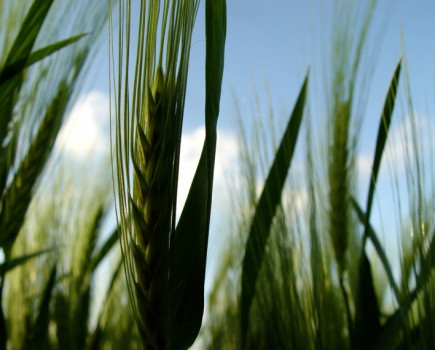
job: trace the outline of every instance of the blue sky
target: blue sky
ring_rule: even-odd
[[[244,122],[250,124],[255,115],[249,115],[250,107],[255,90],[259,92],[261,105],[266,109],[267,103],[264,85],[266,80],[278,119],[284,121],[290,112],[308,67],[311,67],[311,88],[316,95],[322,92],[318,83],[322,76],[331,43],[331,23],[333,11],[333,1],[299,0],[227,0],[228,20],[224,76],[222,89],[221,112],[218,124],[220,141],[218,147],[214,208],[219,212],[229,198],[225,175],[236,162],[235,153],[237,148],[236,117],[234,103],[235,98],[244,113]],[[404,52],[408,64],[412,95],[418,115],[434,122],[434,92],[435,24],[432,17],[435,12],[435,1],[423,0],[410,1],[404,0],[379,1],[375,14],[373,31],[369,37],[369,43],[374,49],[375,66],[372,74],[360,144],[361,163],[370,166],[380,114],[391,77],[398,60]],[[187,194],[187,185],[191,179],[202,142],[204,115],[204,53],[205,45],[204,22],[204,3],[200,7],[192,43],[185,117],[182,157],[183,165],[180,175],[182,198]],[[107,111],[108,87],[108,53],[107,40],[102,43],[102,49],[90,71],[90,80],[85,83],[83,100],[90,93],[92,101],[98,101]],[[400,117],[393,120],[393,130],[397,136],[396,142],[404,141],[400,134]],[[216,258],[215,247],[219,239],[213,232],[210,241],[212,259]],[[384,218],[394,214],[392,205],[383,209]],[[100,109],[97,125],[106,131]],[[381,215],[374,213],[374,220],[381,226]],[[219,219],[214,217],[216,233],[220,230],[218,223]],[[314,101],[313,110],[322,112],[322,106],[316,106]],[[391,141],[391,149],[402,149]],[[95,122],[93,116],[82,124]],[[313,124],[319,128],[323,125],[319,122]],[[140,2],[136,0],[132,2],[136,7]],[[385,172],[384,182],[390,178]],[[108,146],[108,135],[103,142]],[[85,137],[103,137],[99,134]],[[83,146],[83,140],[75,144]],[[92,105],[88,109],[99,109]],[[362,191],[366,191],[365,181]],[[84,135],[78,130],[77,135]]]
[[[276,0],[272,2],[260,0],[230,0],[228,4],[228,21],[226,51],[219,128],[234,130],[234,96],[242,103],[253,96],[253,80],[260,90],[267,79],[274,106],[280,111],[289,111],[295,98],[308,66],[314,71],[317,66],[321,66],[330,42],[330,23],[333,10],[332,1],[308,0]],[[412,89],[417,105],[425,105],[433,96],[433,68],[434,48],[431,43],[435,37],[435,26],[431,17],[435,10],[435,3],[429,0],[409,1],[404,0],[392,1],[379,1],[374,23],[375,34],[371,38],[379,49],[370,97],[368,101],[369,115],[372,110],[377,114],[382,102],[395,65],[402,53],[406,52],[412,83]],[[189,132],[203,124],[204,94],[204,53],[205,43],[203,6],[202,2],[198,15],[192,45],[185,118],[185,131]],[[108,95],[107,40],[103,40],[101,53],[90,71],[91,80],[85,85],[85,91],[96,90]],[[402,29],[404,34],[404,51],[401,39]],[[134,0],[133,4],[138,5],[140,1]]]
[[[223,85],[221,126],[232,126],[231,105],[233,88],[238,98],[247,97],[252,89],[252,76],[260,83],[267,78],[274,99],[277,103],[291,99],[295,96],[309,63],[320,62],[325,52],[313,44],[326,44],[330,41],[328,23],[331,17],[333,1],[307,0],[274,0],[273,3],[261,0],[230,0],[228,4],[228,21],[225,68]],[[425,89],[432,88],[434,48],[431,42],[435,35],[435,27],[432,16],[435,11],[435,2],[428,0],[409,1],[405,0],[389,1],[379,1],[374,27],[378,32],[374,40],[380,43],[378,70],[374,83],[386,86],[395,64],[402,53],[401,32],[403,27],[406,56],[409,62],[411,75],[415,81],[422,82]],[[186,115],[186,128],[190,129],[202,124],[203,107],[199,102],[203,101],[204,71],[204,51],[205,43],[203,7],[202,2],[198,15],[193,40]],[[87,90],[96,89],[104,93],[108,93],[107,71],[107,42],[103,42],[101,53],[91,72],[95,74],[90,84],[86,86]],[[133,4],[139,4],[139,0],[133,0]]]
[[[278,105],[284,104],[290,108],[309,65],[321,64],[325,51],[320,45],[327,45],[330,41],[329,24],[333,7],[333,1],[308,0],[274,0],[273,4],[262,0],[232,0],[227,2],[228,14],[227,39],[220,122],[221,127],[233,127],[233,91],[238,99],[250,98],[252,91],[253,77],[259,86],[267,79],[274,103]],[[423,99],[432,98],[424,91],[431,91],[433,86],[433,68],[434,48],[431,42],[435,36],[435,26],[431,17],[435,10],[435,2],[428,0],[408,1],[404,0],[386,1],[379,1],[374,27],[377,35],[372,37],[380,47],[376,73],[373,82],[376,91],[384,91],[396,63],[403,51],[401,33],[403,28],[406,55],[418,103],[427,102]],[[187,131],[203,124],[204,67],[204,53],[205,43],[203,6],[201,2],[196,23],[191,53],[191,62],[186,111],[186,122],[185,127]],[[107,42],[105,38],[98,59],[90,71],[91,78],[85,86],[85,91],[96,90],[108,94]],[[382,99],[383,92],[377,99],[375,93],[373,105]],[[133,0],[133,4],[137,6],[139,1]]]

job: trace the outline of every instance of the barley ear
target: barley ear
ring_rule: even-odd
[[[145,128],[138,122],[136,128],[136,153],[132,160],[134,165],[133,180],[133,196],[130,197],[135,238],[134,249],[134,259],[137,276],[136,290],[147,300],[137,300],[142,310],[140,316],[142,325],[150,334],[143,332],[142,336],[145,340],[150,337],[155,345],[164,344],[166,329],[164,322],[164,307],[168,270],[167,258],[172,216],[171,191],[171,179],[170,175],[172,164],[170,150],[171,145],[165,138],[165,121],[168,117],[165,110],[165,102],[163,98],[164,78],[163,71],[159,67],[152,88],[148,93],[147,106],[145,117]]]
[[[206,104],[205,111],[206,135],[202,153],[188,197],[177,226],[175,222],[181,135],[192,32],[199,2],[195,0],[181,1],[163,1],[163,10],[159,9],[159,1],[141,2],[138,48],[132,99],[129,99],[128,62],[112,71],[117,87],[115,95],[116,122],[114,146],[116,161],[113,171],[117,174],[121,241],[131,300],[143,346],[149,349],[186,349],[194,342],[201,325],[203,310],[205,267],[211,205],[214,163],[216,146],[216,126],[219,110],[226,30],[226,0],[206,0]],[[120,41],[118,58],[129,57],[130,4],[121,2],[124,16],[120,13],[120,34],[127,42],[126,46]],[[156,42],[157,36],[161,41],[159,46]]]
[[[148,349],[171,349],[173,331],[172,314],[177,312],[171,308],[169,278],[175,274],[171,270],[169,253],[175,230],[175,219],[177,195],[178,169],[182,125],[192,31],[199,2],[195,0],[183,1],[164,1],[162,10],[158,0],[141,3],[135,74],[131,100],[129,90],[129,62],[121,63],[117,73],[113,70],[114,77],[118,77],[115,95],[116,121],[115,149],[116,161],[114,168],[118,181],[118,190],[121,243],[130,295],[143,346]],[[118,58],[129,57],[130,25],[131,6],[129,2],[120,2],[120,35],[127,45],[120,40]],[[157,36],[161,41],[158,45]]]
[[[13,178],[11,184],[7,187],[1,200],[0,225],[0,246],[10,249],[19,232],[32,197],[33,190],[41,172],[51,152],[51,150],[60,127],[62,119],[70,94],[71,89],[65,84],[61,84],[57,94],[48,107],[45,115],[38,129],[36,136],[32,141],[28,150]]]
[[[329,174],[329,232],[333,246],[336,259],[341,276],[345,269],[345,255],[348,243],[349,205],[349,187],[350,181],[349,176],[349,142],[350,102],[348,101],[339,105],[336,111],[333,122],[332,141],[330,148],[330,159],[328,168]]]

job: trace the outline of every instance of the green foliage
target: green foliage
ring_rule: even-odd
[[[59,50],[72,44],[80,39],[87,34],[81,34],[65,40],[63,40],[58,42],[30,53],[26,58],[18,60],[14,62],[3,68],[2,72],[0,74],[0,81],[4,84],[9,80],[22,73],[24,69],[40,61]]]
[[[4,263],[0,264],[0,275],[4,275],[9,271],[15,268],[16,267],[21,265],[29,260],[40,256],[47,253],[51,252],[53,250],[43,250],[35,253],[28,254],[23,256],[6,261]]]
[[[206,67],[205,78],[206,86],[205,119],[206,138],[192,184],[178,223],[176,224],[176,208],[181,135],[192,32],[199,3],[195,0],[187,1],[164,1],[161,11],[159,1],[142,2],[140,8],[137,49],[132,91],[129,84],[130,74],[130,3],[120,2],[124,13],[119,18],[118,56],[112,58],[120,63],[117,70],[113,67],[112,75],[115,81],[115,93],[112,97],[115,105],[115,137],[113,145],[116,160],[113,166],[116,175],[122,249],[133,307],[143,346],[150,349],[185,349],[192,345],[200,329],[203,314],[205,273],[216,146],[216,131],[222,82],[226,28],[226,2],[222,0],[206,1],[205,11],[206,29]]]
[[[1,112],[0,133],[1,148],[0,153],[0,185],[1,199],[0,222],[1,231],[0,245],[8,254],[21,228],[37,182],[50,156],[53,145],[61,125],[76,82],[83,67],[92,42],[95,42],[96,35],[92,35],[76,48],[75,52],[68,59],[64,56],[57,59],[57,64],[64,65],[62,71],[52,64],[53,69],[47,72],[43,62],[29,72],[27,68],[68,46],[83,38],[82,33],[35,50],[34,48],[37,38],[49,37],[47,18],[59,26],[66,24],[58,18],[54,22],[49,10],[53,2],[35,0],[20,24],[18,32],[7,54],[2,52],[3,64],[0,69],[0,108]],[[44,82],[52,84],[45,92],[46,96],[42,97]],[[102,20],[95,22],[96,34]],[[75,12],[80,17],[80,6]],[[101,7],[95,6],[96,11],[102,11]]]
[[[262,261],[271,224],[281,197],[281,193],[285,182],[286,175],[290,166],[302,119],[307,91],[308,75],[307,75],[300,92],[289,122],[278,149],[256,208],[247,242],[245,255],[243,263],[242,278],[241,311],[242,348],[244,346],[246,337],[250,308],[255,291],[255,287],[258,274]]]
[[[410,201],[408,217],[403,220],[411,226],[403,230],[406,239],[411,239],[411,250],[403,250],[401,284],[397,283],[393,270],[394,263],[387,257],[386,250],[370,221],[376,186],[386,146],[397,98],[402,59],[398,63],[390,83],[380,119],[367,198],[366,213],[361,209],[357,201],[354,187],[356,175],[356,147],[364,100],[356,95],[367,82],[360,76],[367,68],[361,63],[372,14],[369,10],[353,55],[352,45],[339,47],[339,43],[351,41],[338,40],[334,51],[336,71],[332,74],[332,96],[329,107],[326,158],[316,158],[311,123],[307,124],[305,188],[294,173],[279,192],[278,202],[269,201],[264,209],[259,210],[268,185],[267,179],[257,198],[258,167],[268,163],[263,156],[261,143],[266,140],[254,136],[254,145],[248,144],[245,132],[241,132],[241,164],[243,180],[245,196],[239,205],[235,242],[228,243],[230,247],[246,246],[246,251],[242,270],[238,266],[242,263],[236,255],[224,260],[209,301],[212,314],[203,333],[203,340],[207,348],[236,349],[240,348],[337,349],[379,349],[430,348],[434,345],[432,336],[433,320],[433,224],[430,218],[433,212],[425,203],[433,198],[424,194],[423,156],[418,145],[417,120],[411,120],[411,151],[407,150],[409,158],[405,160]],[[257,251],[261,251],[261,262],[246,262],[252,240],[252,228],[259,215],[271,215],[258,234],[268,239],[258,240]],[[296,209],[298,194],[295,187],[307,192],[307,205],[302,209]],[[264,127],[259,121],[254,127],[254,134],[261,135]],[[249,303],[244,305],[247,285],[251,286]],[[273,164],[278,161],[279,152],[275,148]],[[347,35],[340,26],[338,37]],[[241,300],[234,299],[233,293],[240,293]],[[246,275],[247,266],[256,273]],[[325,177],[321,175],[326,167],[327,172],[325,192]],[[273,124],[267,130],[273,135]],[[243,314],[243,310],[249,310],[250,314]],[[381,269],[376,268],[379,261]]]
[[[192,33],[200,0],[141,1],[137,43],[131,43],[131,1],[120,1],[117,33],[111,32],[111,81],[115,83],[112,99],[115,115],[112,169],[116,184],[111,186],[108,160],[82,169],[56,154],[54,144],[80,85],[88,60],[98,46],[98,36],[108,17],[106,2],[40,0],[0,2],[0,249],[5,255],[0,264],[0,350],[31,349],[188,349],[198,337],[204,313],[204,288],[217,135],[226,35],[226,0],[205,0],[205,140],[188,196],[178,222],[176,218],[180,149]],[[270,129],[258,121],[252,145],[242,124],[240,151],[241,187],[234,190],[234,237],[229,238],[209,301],[210,311],[200,337],[206,349],[434,349],[435,299],[435,235],[433,195],[429,190],[434,178],[427,170],[425,157],[406,74],[405,59],[399,60],[389,86],[379,123],[365,209],[361,208],[356,186],[358,140],[375,55],[370,50],[369,42],[375,0],[363,4],[336,2],[331,55],[326,61],[326,128],[316,141],[313,120],[304,119],[306,128],[305,164],[293,164],[304,113],[309,114],[318,101],[309,99],[315,81],[306,77],[279,145],[270,105]],[[406,97],[408,130],[404,131],[407,203],[398,200],[402,244],[399,265],[392,260],[378,228],[371,220],[382,168],[387,160],[393,116],[398,113],[399,77]],[[114,187],[120,227],[113,227],[110,191]],[[258,192],[261,169],[265,180]],[[120,45],[116,56],[113,47],[116,39]],[[255,108],[261,108],[258,94]],[[322,150],[315,149],[318,140]]]
[[[56,280],[56,266],[54,266],[51,271],[49,279],[46,284],[38,310],[38,314],[36,318],[35,322],[32,328],[28,343],[24,346],[29,349],[36,349],[47,348],[49,344],[49,338],[48,334],[49,330],[50,313],[49,308],[52,294]]]
[[[365,243],[369,231],[374,232],[369,229],[369,217],[371,210],[374,192],[382,156],[386,142],[391,121],[396,98],[398,85],[400,76],[401,62],[399,62],[392,79],[387,95],[380,121],[373,164],[369,189],[365,219],[365,225],[361,255],[359,260],[358,287],[356,299],[356,304],[354,333],[353,345],[361,349],[373,346],[379,338],[380,328],[380,312],[377,299],[376,294],[374,289],[370,263],[366,255],[365,248]],[[390,278],[390,283],[393,282],[392,287],[395,291],[401,309],[402,307],[401,302],[394,281]],[[391,270],[382,253],[380,256],[388,271]],[[377,243],[376,237],[374,243],[376,247],[380,247]]]
[[[380,119],[380,124],[378,129],[378,133],[372,169],[371,178],[367,199],[366,212],[366,218],[365,231],[368,231],[368,224],[370,217],[374,194],[381,161],[388,135],[393,113],[397,93],[397,89],[399,81],[401,68],[401,61],[399,61],[393,76],[384,105],[383,112]],[[364,237],[364,241],[365,241],[367,234],[365,232]]]
[[[15,241],[21,227],[24,221],[24,217],[26,213],[32,197],[32,192],[36,182],[40,175],[49,156],[57,134],[60,128],[61,123],[71,91],[67,86],[59,86],[58,95],[53,99],[40,126],[36,135],[30,145],[26,155],[19,166],[10,185],[5,189],[2,199],[2,210],[0,214],[0,229],[2,233],[0,241],[0,246],[4,247],[7,251],[11,249],[12,245]]]
[[[198,166],[184,207],[176,229],[170,249],[171,276],[169,280],[169,288],[171,295],[171,306],[175,312],[172,320],[173,338],[173,347],[182,349],[190,346],[196,338],[201,326],[204,306],[204,290],[208,237],[211,211],[213,180],[216,146],[216,126],[219,113],[219,108],[224,62],[226,27],[226,0],[206,1],[206,86],[205,119],[206,134],[204,144]]]
[[[41,348],[41,340],[47,343],[42,348],[53,349],[83,349],[91,346],[98,325],[101,333],[106,334],[106,326],[101,319],[107,308],[113,303],[119,307],[121,302],[106,297],[102,305],[97,309],[93,305],[99,296],[110,295],[111,286],[106,289],[97,282],[97,272],[103,270],[108,279],[119,279],[120,262],[112,272],[110,265],[104,268],[103,263],[117,242],[117,231],[108,232],[107,238],[102,239],[104,222],[107,218],[107,203],[110,196],[110,177],[103,178],[95,173],[92,181],[91,170],[83,171],[86,175],[87,186],[83,186],[83,178],[77,178],[76,174],[67,175],[66,171],[71,165],[61,167],[59,163],[58,176],[50,178],[55,182],[43,182],[34,197],[24,226],[13,248],[14,255],[25,255],[27,250],[35,250],[44,245],[56,246],[58,248],[44,255],[45,259],[40,258],[33,264],[24,264],[7,274],[5,301],[10,343],[19,348]],[[127,301],[128,294],[125,283],[121,284],[119,296],[125,299],[122,310],[125,317],[133,317]],[[56,265],[56,278],[47,276],[47,266]],[[135,328],[125,324],[121,330],[130,336],[134,334]],[[40,295],[41,302],[35,303],[35,297]],[[78,193],[78,187],[85,192]],[[101,344],[93,348],[101,349]],[[46,277],[50,282],[46,286]],[[41,335],[46,334],[46,341]],[[98,314],[97,322],[93,321]]]
[[[76,2],[73,7],[53,1],[43,1],[36,0],[23,7],[23,2],[2,4],[2,17],[9,15],[1,25],[2,49],[0,56],[0,138],[1,142],[0,153],[0,246],[5,254],[0,278],[2,299],[0,330],[0,348],[50,349],[54,346],[51,328],[53,324],[53,302],[59,287],[60,258],[64,252],[52,230],[56,225],[54,212],[47,203],[49,196],[45,196],[43,201],[36,193],[51,190],[46,185],[51,176],[47,171],[49,162],[55,152],[53,146],[66,115],[88,57],[92,52],[106,16],[105,6],[101,3]],[[94,270],[116,240],[111,239],[96,256],[90,267]],[[76,32],[86,28],[93,32],[88,35]],[[66,187],[60,186],[57,190],[64,194]],[[87,326],[79,316],[77,324]],[[65,232],[59,226],[54,232]],[[82,338],[86,341],[88,329]],[[43,215],[37,219],[36,211]],[[25,264],[31,258],[33,263]],[[87,282],[89,289],[91,278]],[[54,266],[50,273],[49,266]]]
[[[18,93],[22,84],[22,79],[23,71],[25,67],[36,39],[53,1],[39,1],[35,0],[21,26],[20,30],[8,54],[0,74],[1,79],[0,84],[0,108],[2,115],[0,125],[0,139],[2,146],[8,133],[8,126],[12,119],[13,115],[13,108],[17,98]],[[1,159],[6,159],[3,155]]]

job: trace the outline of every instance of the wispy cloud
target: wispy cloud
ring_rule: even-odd
[[[78,159],[85,159],[92,155],[96,156],[108,153],[110,149],[109,132],[110,119],[109,114],[109,99],[107,95],[97,91],[93,91],[79,98],[67,119],[66,123],[60,131],[56,147],[68,156]]]

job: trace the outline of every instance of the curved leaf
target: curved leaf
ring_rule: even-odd
[[[403,315],[406,314],[422,289],[426,284],[435,266],[435,232],[433,232],[427,253],[422,257],[421,270],[416,279],[416,286],[413,291],[406,295],[402,304],[402,307],[395,311],[387,320],[383,326],[379,339],[376,345],[376,349],[394,348],[401,338],[396,337],[403,325]]]
[[[32,330],[29,342],[26,349],[40,349],[47,348],[48,344],[48,332],[50,317],[50,311],[49,309],[52,292],[55,285],[56,279],[56,265],[52,268],[49,279],[45,287],[39,307],[38,314],[34,324]]]
[[[359,349],[371,349],[378,338],[380,331],[380,311],[374,286],[370,263],[366,255],[365,250],[363,250],[359,262],[359,279],[356,302],[355,321],[355,341],[353,344]]]
[[[370,217],[374,193],[380,164],[387,138],[394,108],[398,84],[400,76],[401,66],[402,59],[400,59],[397,65],[392,79],[390,85],[384,105],[378,131],[375,153],[372,168],[371,177],[368,194],[366,208],[366,216],[364,240],[365,240],[368,233],[368,224]]]
[[[241,313],[242,348],[245,346],[249,317],[250,309],[255,292],[255,286],[264,254],[267,241],[274,216],[281,199],[281,195],[285,181],[291,162],[297,139],[302,119],[307,91],[308,77],[308,72],[303,84],[294,108],[270,170],[261,195],[255,210],[246,246],[245,256],[243,261],[242,274]]]
[[[184,207],[171,244],[169,289],[171,294],[171,332],[168,346],[183,349],[189,347],[195,339],[199,331],[202,319],[204,302],[204,285],[209,227],[212,197],[213,176],[216,146],[216,125],[219,113],[219,107],[223,72],[226,29],[226,0],[206,0],[206,101],[205,106],[206,136],[199,163]]]
[[[115,229],[112,233],[107,239],[93,258],[91,262],[91,266],[89,270],[94,271],[112,248],[114,246],[118,239],[118,229]]]
[[[35,258],[39,256],[53,251],[56,248],[51,248],[53,249],[48,249],[39,251],[34,253],[25,255],[20,257],[5,261],[4,263],[0,264],[0,276],[2,276],[7,273],[7,272],[24,263],[31,259]]]
[[[54,0],[35,0],[28,12],[20,28],[20,30],[10,50],[5,63],[5,67],[15,66],[18,62],[22,63],[14,68],[19,73],[25,68],[25,64],[30,54],[36,39],[49,10]],[[7,134],[8,126],[12,118],[13,103],[15,95],[21,86],[21,73],[16,78],[5,81],[0,80],[0,145],[2,145]]]
[[[359,266],[359,279],[358,294],[356,302],[355,328],[356,330],[356,344],[362,348],[373,347],[378,339],[381,331],[379,320],[380,314],[372,279],[370,268],[370,264],[365,252],[365,244],[368,237],[371,240],[388,276],[389,282],[395,294],[403,319],[405,316],[403,306],[398,288],[394,280],[391,269],[383,249],[374,231],[370,225],[370,217],[377,178],[392,118],[396,97],[401,68],[401,60],[399,60],[392,78],[386,98],[380,120],[372,169],[367,199],[366,210],[364,214],[356,202],[352,197],[352,203],[357,214],[364,227],[364,232],[362,248]]]
[[[6,66],[1,70],[0,75],[0,85],[18,75],[26,68],[40,61],[63,48],[77,41],[88,34],[81,34],[55,43],[42,48],[30,53],[29,56],[23,58],[18,60],[13,63]]]
[[[361,208],[354,198],[351,198],[351,202],[358,217],[360,221],[364,224],[368,222],[368,226],[367,235],[372,242],[376,252],[380,259],[388,278],[389,283],[393,290],[396,297],[396,299],[400,304],[400,294],[399,289],[394,279],[391,267],[389,263],[385,252],[373,228],[367,220],[366,216],[363,212]]]

